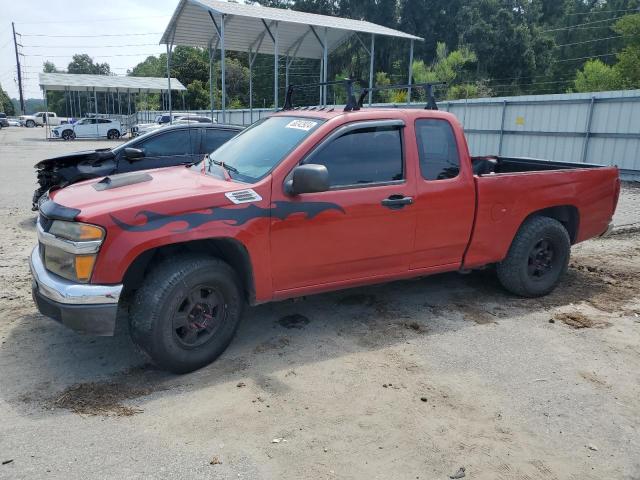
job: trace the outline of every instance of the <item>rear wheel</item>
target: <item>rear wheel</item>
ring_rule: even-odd
[[[64,130],[62,133],[62,138],[67,141],[75,139],[75,132],[74,134],[73,130]]]
[[[120,136],[120,132],[114,129],[108,131],[107,136],[108,139],[118,139]]]
[[[524,297],[534,297],[546,295],[556,287],[560,279],[566,271],[569,263],[571,242],[567,231],[561,223],[554,219],[547,217],[533,217],[526,221],[521,227],[513,241],[506,258],[497,265],[497,274],[502,285],[511,292]]]
[[[162,263],[146,277],[143,287],[136,292],[130,310],[130,330],[134,342],[151,357],[159,367],[176,373],[187,373],[211,363],[226,349],[234,334],[241,318],[243,300],[235,271],[227,263],[215,258],[192,255],[185,255],[170,259]]]
[[[27,120],[26,123],[26,127],[31,128],[35,127],[36,126],[35,121],[31,120]]]

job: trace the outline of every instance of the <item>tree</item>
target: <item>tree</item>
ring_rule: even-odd
[[[187,86],[186,99],[188,109],[197,110],[203,110],[209,108],[210,104],[210,99],[208,85],[199,80],[195,80]]]
[[[614,27],[614,31],[623,36],[625,47],[617,56],[618,63],[614,67],[621,81],[622,87],[631,89],[640,88],[640,14],[628,15],[617,21]]]
[[[109,63],[94,63],[93,59],[87,54],[74,54],[72,60],[69,64],[67,69],[68,73],[77,74],[86,74],[109,75],[111,74]]]
[[[8,95],[6,91],[2,89],[0,84],[0,112],[4,112],[9,116],[15,115],[15,109],[14,105]]]
[[[603,63],[600,59],[590,60],[584,65],[583,69],[577,72],[574,82],[574,91],[579,92],[591,92],[613,90],[619,89],[622,83],[619,75],[616,69]]]
[[[43,64],[43,72],[46,73],[57,73],[59,72],[54,63],[50,61],[45,61]]]

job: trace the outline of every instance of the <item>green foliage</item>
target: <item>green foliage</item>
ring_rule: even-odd
[[[67,68],[67,73],[78,74],[86,74],[109,75],[111,74],[109,63],[94,63],[93,59],[87,54],[74,54]],[[54,65],[49,62],[45,63],[45,67],[49,66],[46,64]]]
[[[58,73],[58,70],[53,62],[49,61],[45,61],[43,64],[43,72],[46,73]]]
[[[610,66],[605,64],[599,59],[587,61],[582,70],[577,72],[574,82],[574,86],[573,90],[576,92],[591,92],[613,90],[620,88],[622,83],[619,75],[616,69]]]
[[[209,91],[208,84],[206,84],[200,80],[193,80],[187,87],[186,97],[187,109],[200,110],[209,108],[210,104]]]
[[[635,14],[626,16],[617,21],[613,30],[622,35],[625,46],[617,56],[618,63],[614,67],[621,81],[622,87],[631,89],[640,88],[640,14]]]
[[[0,84],[0,112],[4,112],[6,115],[11,116],[15,115],[15,108],[13,104],[6,91],[2,89]]]

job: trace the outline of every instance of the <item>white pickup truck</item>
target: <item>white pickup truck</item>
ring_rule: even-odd
[[[70,119],[65,117],[58,117],[55,112],[37,112],[33,115],[28,115],[21,117],[21,122],[23,122],[26,127],[44,126],[46,123],[50,126],[56,126],[70,123]]]
[[[76,138],[101,138],[116,139],[125,134],[119,121],[103,118],[98,118],[92,117],[90,118],[83,118],[72,124],[63,125],[53,128],[51,131],[53,138],[61,138],[65,140],[72,140]]]

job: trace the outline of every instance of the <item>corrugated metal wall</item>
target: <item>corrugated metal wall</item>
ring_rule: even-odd
[[[530,157],[549,160],[592,163],[604,165],[618,165],[624,178],[640,179],[640,90],[622,91],[572,94],[538,95],[463,100],[439,102],[439,108],[455,114],[464,126],[472,155],[496,155]],[[246,125],[252,123],[249,109],[227,110],[227,123]],[[137,112],[137,121],[152,121],[159,112]],[[272,109],[253,109],[253,122],[270,114]],[[214,117],[220,122],[222,112],[214,110]],[[209,116],[211,112],[206,110],[193,113]],[[411,108],[422,108],[423,105],[413,104]]]
[[[627,177],[640,178],[640,90],[579,94],[544,95],[462,100],[439,103],[439,107],[456,115],[464,126],[472,155],[498,154],[505,156],[523,156],[550,160],[593,163],[605,165],[617,165]]]

